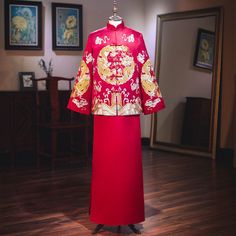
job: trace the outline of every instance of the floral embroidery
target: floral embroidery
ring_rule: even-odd
[[[97,44],[95,45],[102,44],[102,38],[98,37],[96,37],[95,44]]]
[[[145,60],[145,56],[143,54],[139,53],[137,57],[137,60],[141,63],[143,64]]]
[[[78,108],[80,108],[84,107],[88,105],[88,103],[85,99],[81,98],[80,100],[74,98],[72,101]]]
[[[86,64],[90,64],[88,63],[93,62],[94,59],[93,58],[91,53],[87,54],[86,52]]]
[[[133,42],[135,41],[134,34],[132,34],[128,36],[125,34],[123,34],[122,38],[124,41]]]
[[[101,92],[102,88],[101,81],[97,82],[96,79],[93,83],[95,91],[100,92]]]
[[[106,42],[110,40],[110,39],[108,36],[104,36],[104,38],[99,38],[101,37],[97,36],[95,42],[96,45],[101,45],[103,43],[108,43]]]
[[[131,89],[132,91],[136,91],[137,94],[139,91],[139,78],[136,78],[136,79],[135,83],[133,79],[131,79]]]
[[[146,101],[145,106],[149,107],[149,109],[154,108],[160,101],[161,103],[161,99],[159,98],[157,98],[153,101],[150,99]]]
[[[142,65],[145,61],[145,58],[148,58],[148,55],[146,51],[143,50],[138,54],[137,59]]]

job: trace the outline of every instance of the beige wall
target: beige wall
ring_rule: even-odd
[[[220,131],[221,135],[220,146],[223,148],[233,148],[234,144],[233,135],[233,124],[234,102],[233,98],[235,93],[234,86],[234,76],[236,65],[234,58],[236,54],[236,49],[233,50],[234,45],[233,34],[234,29],[233,25],[235,11],[234,11],[236,7],[232,8],[235,1],[231,0],[163,0],[145,0],[145,29],[144,33],[149,53],[152,60],[154,63],[155,53],[155,42],[156,36],[155,32],[156,26],[156,16],[159,14],[164,14],[174,12],[192,10],[220,6],[224,6],[224,17],[223,58],[222,85],[222,104],[221,125],[221,129]],[[149,117],[145,117],[145,122],[148,126],[150,121]]]

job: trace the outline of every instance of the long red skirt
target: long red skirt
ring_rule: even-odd
[[[90,216],[90,220],[98,224],[113,225],[122,225],[135,224],[144,221],[144,203],[143,184],[142,163],[141,154],[140,121],[139,116],[94,116],[94,139],[93,150],[92,171],[91,194]]]

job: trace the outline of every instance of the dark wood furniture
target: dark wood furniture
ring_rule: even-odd
[[[209,148],[210,126],[211,104],[211,99],[198,97],[187,97],[186,105],[185,110],[184,120],[182,136],[182,144],[184,145],[197,147],[202,148]]]
[[[72,153],[77,152],[81,149],[85,150],[84,151],[83,155],[88,158],[88,132],[89,124],[88,117],[71,111],[66,108],[70,93],[71,93],[71,83],[75,78],[53,77],[48,77],[44,78],[36,79],[37,82],[44,81],[46,82],[47,89],[45,93],[46,96],[40,96],[40,91],[36,92],[37,110],[36,112],[37,116],[36,122],[37,132],[37,163],[39,167],[40,161],[42,156],[47,156],[51,158],[51,165],[54,170],[56,162],[65,158],[72,157]],[[68,98],[64,104],[60,97],[58,86],[59,82],[64,82],[68,83],[69,87],[68,94]]]
[[[31,164],[35,163],[36,159],[36,137],[37,133],[36,124],[36,91],[0,91],[0,105],[1,109],[0,122],[0,165],[3,164],[8,166],[10,161],[13,168],[16,163],[21,163],[23,159],[27,156],[26,161],[30,160],[27,158],[32,158]],[[67,146],[74,147],[73,154],[76,150],[76,159],[86,159],[80,157],[87,152],[85,149],[88,144],[86,140],[89,135],[89,145],[91,146],[91,136],[90,134],[92,130],[91,117],[84,116],[76,113],[71,114],[66,107],[70,94],[70,90],[60,90],[58,94],[59,100],[59,104],[61,112],[61,116],[65,119],[70,115],[79,123],[84,121],[84,119],[89,119],[89,132],[82,129],[71,136],[71,140],[61,137],[60,138],[60,143],[66,144]],[[38,94],[43,101],[48,102],[48,91],[39,91]],[[50,135],[43,132],[46,137],[45,142],[49,139]],[[49,115],[49,111],[44,113],[45,118]]]
[[[5,155],[10,156],[12,166],[15,166],[16,155],[21,152],[28,151],[33,152],[35,144],[36,131],[35,126],[36,117],[35,114],[35,92],[20,92],[0,91],[0,105],[1,109],[0,122],[0,155]]]

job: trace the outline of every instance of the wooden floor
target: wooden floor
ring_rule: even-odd
[[[145,190],[145,208],[146,218],[145,222],[137,226],[144,236],[236,236],[236,170],[229,167],[216,165],[214,161],[202,158],[177,155],[145,149],[143,153],[144,182]],[[66,168],[59,168],[53,172],[46,170],[38,171],[29,167],[26,169],[18,166],[15,171],[1,170],[0,181],[0,236],[31,236],[35,235],[46,236],[83,236],[90,235],[95,225],[89,221],[88,215],[90,182],[90,168],[82,168],[76,165]],[[116,227],[106,227],[97,235],[135,235],[129,229],[124,226],[119,234]]]

